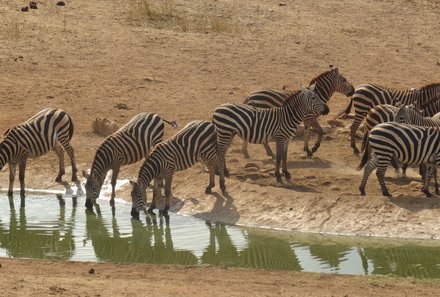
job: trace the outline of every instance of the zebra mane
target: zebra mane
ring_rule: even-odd
[[[428,84],[417,89],[419,91],[423,91],[427,89],[429,89],[435,87],[440,87],[440,83],[432,83]]]
[[[298,96],[296,95],[298,95],[303,91],[301,90],[296,90],[289,92],[289,95],[283,103],[283,106],[288,104],[289,102],[294,101],[292,100]]]
[[[323,77],[332,72],[337,70],[339,68],[332,68],[329,70],[325,71],[322,73],[318,75],[310,81],[309,86],[321,79]]]

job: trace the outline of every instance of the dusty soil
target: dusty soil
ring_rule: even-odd
[[[56,1],[38,1],[38,9],[20,12],[26,2],[0,0],[0,45],[1,97],[0,130],[4,131],[49,106],[64,108],[74,118],[76,126],[74,142],[79,169],[89,169],[96,149],[103,139],[92,132],[91,127],[96,117],[106,117],[121,125],[140,111],[156,112],[183,125],[194,119],[209,120],[215,107],[225,102],[241,102],[252,91],[262,88],[296,88],[326,70],[329,64],[336,65],[354,86],[370,82],[401,88],[416,87],[440,80],[440,5],[434,1],[264,1],[154,1],[155,5],[140,0],[118,1],[66,1],[66,6],[55,6]],[[355,170],[360,159],[350,150],[348,131],[351,120],[341,121],[344,127],[332,126],[326,122],[348,105],[348,98],[336,93],[330,102],[331,113],[320,121],[329,131],[320,149],[312,159],[305,159],[300,136],[290,144],[288,165],[293,176],[293,182],[277,185],[273,176],[273,163],[258,145],[250,145],[252,159],[244,160],[239,150],[242,141],[235,139],[227,157],[232,176],[227,181],[228,195],[215,194],[207,197],[203,192],[208,178],[201,165],[175,175],[173,210],[211,220],[250,226],[254,225],[304,231],[375,236],[394,236],[412,238],[440,238],[439,198],[426,199],[420,191],[420,181],[415,170],[404,178],[389,170],[387,182],[395,198],[388,200],[381,197],[376,177],[371,175],[365,199],[357,194],[361,173]],[[209,294],[243,296],[257,290],[262,295],[343,296],[386,296],[398,294],[435,296],[439,288],[439,283],[429,284],[393,278],[364,278],[267,271],[137,265],[91,264],[1,259],[1,294],[7,296],[29,294],[47,295],[55,294],[88,296],[130,295],[141,292],[198,296]],[[63,188],[54,181],[58,163],[53,153],[28,163],[26,186],[34,188]],[[120,178],[136,178],[140,163],[121,169]],[[7,169],[0,174],[0,186],[7,189]],[[128,199],[129,189],[118,191],[118,197]],[[95,267],[97,273],[89,275],[89,267]],[[167,137],[176,131],[167,126]]]

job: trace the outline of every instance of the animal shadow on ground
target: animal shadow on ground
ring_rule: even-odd
[[[287,162],[287,167],[290,168],[320,168],[322,169],[327,168],[331,168],[332,166],[332,162],[327,160],[321,159],[318,157],[314,157],[305,159],[297,160],[292,160]]]
[[[202,219],[215,222],[218,220],[230,224],[235,224],[239,220],[240,216],[234,204],[234,198],[227,193],[224,194],[215,193],[211,194],[216,198],[215,204],[210,212],[202,212],[195,215],[194,216]]]
[[[440,196],[434,196],[430,198],[426,197],[415,197],[407,195],[403,195],[396,197],[390,198],[389,201],[399,207],[407,210],[413,212],[417,212],[429,209],[440,209]]]

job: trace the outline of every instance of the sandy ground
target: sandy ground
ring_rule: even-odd
[[[90,168],[96,149],[103,139],[91,131],[91,124],[96,117],[107,117],[122,125],[140,111],[156,112],[183,125],[194,119],[209,120],[215,107],[225,102],[242,102],[248,93],[261,88],[295,88],[335,65],[354,86],[370,82],[401,88],[416,87],[438,81],[440,70],[440,5],[434,1],[220,1],[182,1],[178,0],[154,1],[67,1],[64,7],[55,6],[56,1],[38,1],[38,10],[20,11],[25,2],[0,0],[0,49],[1,97],[0,130],[4,131],[49,106],[64,108],[73,117],[76,127],[73,143],[80,169]],[[175,175],[172,210],[211,220],[250,226],[260,226],[303,231],[388,237],[440,238],[439,197],[428,199],[420,192],[420,181],[415,170],[403,178],[389,170],[387,181],[394,198],[390,200],[382,198],[375,175],[371,175],[365,199],[357,195],[361,173],[355,170],[360,160],[350,150],[348,130],[351,120],[341,121],[343,127],[331,126],[326,122],[348,105],[348,98],[336,93],[329,104],[331,112],[320,120],[328,132],[319,151],[310,159],[304,158],[300,136],[290,144],[288,162],[293,178],[291,183],[275,184],[273,164],[259,145],[249,145],[252,159],[244,160],[240,152],[241,140],[235,139],[227,157],[231,178],[227,180],[228,195],[221,195],[217,187],[214,195],[206,196],[203,189],[209,178],[200,165]],[[438,293],[438,284],[431,286],[399,279],[347,277],[294,273],[207,268],[187,268],[144,265],[123,265],[3,260],[0,272],[7,281],[2,283],[0,294],[21,296],[26,293],[96,296],[108,296],[115,292],[128,295],[145,291],[156,293],[206,296],[206,293],[243,296],[261,285],[261,295],[345,296],[387,296],[404,291],[412,296]],[[26,186],[34,188],[63,188],[54,181],[58,163],[53,153],[28,163]],[[122,168],[120,178],[136,178],[140,163]],[[88,275],[88,266],[105,267],[105,273]],[[0,175],[1,189],[7,189],[8,175],[6,168]],[[118,191],[118,197],[129,199],[129,188]],[[122,288],[113,280],[124,277],[126,287]],[[176,132],[167,126],[166,136]],[[126,104],[126,109],[117,108],[118,103]],[[39,269],[48,265],[54,270]],[[68,275],[55,273],[68,270]]]

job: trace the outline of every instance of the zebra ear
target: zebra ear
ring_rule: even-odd
[[[302,92],[304,92],[308,89],[306,88],[302,85],[300,85],[300,88]]]
[[[87,179],[91,176],[84,170],[82,172],[82,173],[85,178]]]
[[[310,85],[308,89],[311,91],[315,91],[314,90],[316,86],[316,83],[312,84],[311,87]]]

